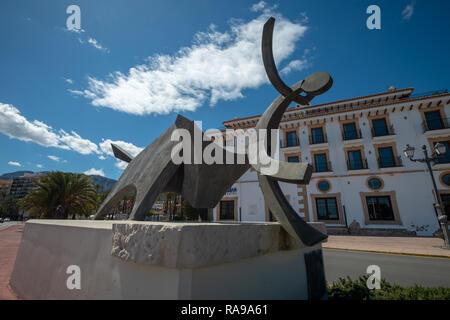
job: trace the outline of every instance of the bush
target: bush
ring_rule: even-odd
[[[349,277],[345,278],[341,278],[336,282],[329,286],[328,291],[328,296],[329,300],[450,300],[450,288],[441,287],[433,288],[424,287],[417,285],[410,287],[402,287],[396,284],[390,284],[384,279],[382,279],[380,284],[381,288],[377,290],[372,290],[368,289],[366,283],[369,276],[365,275],[358,278],[357,280],[353,280]]]
[[[184,200],[183,203],[183,213],[184,217],[188,220],[198,220],[198,214],[195,209],[196,208],[193,208],[187,200]]]

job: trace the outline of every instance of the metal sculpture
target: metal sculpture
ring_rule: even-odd
[[[257,159],[253,162],[248,159],[249,154],[247,148],[245,164],[193,164],[194,161],[177,165],[172,162],[171,153],[176,144],[170,137],[176,129],[185,129],[194,137],[194,131],[199,130],[191,120],[178,115],[175,123],[139,154],[134,158],[115,144],[111,146],[116,157],[130,163],[96,214],[96,219],[102,219],[121,199],[126,194],[132,190],[136,191],[135,203],[129,219],[134,220],[143,220],[160,193],[170,191],[180,193],[195,208],[207,210],[215,207],[235,181],[252,166],[257,172],[260,186],[268,207],[288,233],[301,241],[306,245],[311,246],[324,240],[328,237],[305,222],[290,205],[281,191],[278,181],[300,184],[309,184],[313,168],[307,163],[286,163],[271,158],[269,162],[275,162],[279,169],[275,174],[264,174],[264,166]],[[327,91],[332,85],[332,79],[327,72],[317,72],[289,88],[280,78],[273,58],[272,40],[275,18],[270,18],[264,25],[262,40],[262,56],[265,69],[270,81],[280,94],[260,118],[256,126],[257,135],[250,141],[250,145],[258,144],[262,139],[266,139],[268,155],[272,147],[269,137],[260,135],[260,129],[278,129],[283,113],[292,101],[306,106],[314,97]],[[236,160],[238,155],[222,147],[223,158],[231,157]],[[202,150],[212,142],[202,140]],[[195,151],[192,146],[191,155]],[[203,139],[204,133],[200,132]]]

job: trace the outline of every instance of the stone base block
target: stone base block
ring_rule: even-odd
[[[326,297],[325,278],[320,244],[313,247],[306,247],[289,236],[278,223],[189,223],[114,221],[31,220],[26,223],[23,236],[10,282],[11,287],[20,298],[27,299],[302,299]],[[312,225],[325,233],[325,225],[318,223]],[[74,287],[78,274],[80,288]]]

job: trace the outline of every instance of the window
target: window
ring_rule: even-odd
[[[389,167],[393,167],[396,165],[392,147],[380,147],[382,148],[378,148],[379,158],[379,164],[381,168]]]
[[[312,138],[311,143],[313,144],[324,143],[325,141],[325,139],[322,126],[321,128],[315,128],[311,129],[311,136]]]
[[[298,145],[297,135],[296,131],[291,131],[286,133],[286,145],[287,147],[296,146]]]
[[[328,181],[322,180],[323,181],[319,181],[319,184],[318,182],[317,187],[320,191],[325,192],[329,190],[330,189],[330,185]]]
[[[387,126],[386,119],[375,119],[377,120],[372,120],[373,130],[373,135],[376,136],[382,136],[389,135],[388,127]]]
[[[369,218],[371,220],[395,220],[394,214],[390,197],[388,196],[375,196],[371,197],[366,197],[367,206],[368,210]]]
[[[224,200],[220,201],[220,220],[234,220],[234,210],[235,212],[234,204],[234,200]]]
[[[445,154],[439,155],[438,158],[438,162],[441,163],[450,163],[450,148],[449,141],[440,141],[440,143],[444,144],[446,146],[446,150]]]
[[[328,170],[328,168],[327,157],[325,153],[321,154],[315,154],[314,157],[315,171],[318,172],[327,172]]]
[[[297,156],[288,156],[287,160],[289,161],[287,162],[298,163],[299,161],[299,157]]]
[[[362,153],[358,150],[354,151],[348,151],[348,169],[351,170],[363,169],[363,164],[361,154]]]
[[[339,216],[338,211],[336,198],[316,198],[317,214],[318,220],[339,220]]]
[[[444,125],[440,115],[440,112],[438,111],[434,111],[430,112],[426,112],[424,113],[426,121],[426,125],[428,130],[436,130],[444,128]]]
[[[357,130],[356,125],[355,123],[346,123],[348,124],[343,124],[344,136],[344,140],[350,140],[357,139],[359,138]]]
[[[446,186],[450,186],[450,174],[446,174],[442,176],[442,180],[443,184],[448,185]]]
[[[368,184],[369,188],[376,190],[380,190],[378,189],[382,188],[383,184],[381,180],[377,178],[371,178],[368,180]]]

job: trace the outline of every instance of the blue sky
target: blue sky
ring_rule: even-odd
[[[95,172],[117,179],[125,166],[111,156],[109,142],[114,141],[134,154],[146,146],[174,122],[177,112],[193,120],[203,120],[203,129],[220,127],[223,120],[260,114],[278,96],[263,73],[259,45],[263,23],[271,14],[277,18],[274,35],[276,61],[285,83],[292,84],[317,71],[328,71],[334,79],[334,85],[327,93],[314,100],[315,104],[381,92],[392,86],[399,88],[412,87],[418,92],[450,87],[449,2],[416,0],[378,1],[265,1],[127,1],[123,0],[69,1],[40,0],[36,1],[4,0],[0,4],[0,173],[21,170],[57,170],[77,172]],[[81,32],[68,31],[66,25],[66,8],[73,3],[81,8]],[[366,8],[373,3],[381,8],[381,30],[368,30]]]

